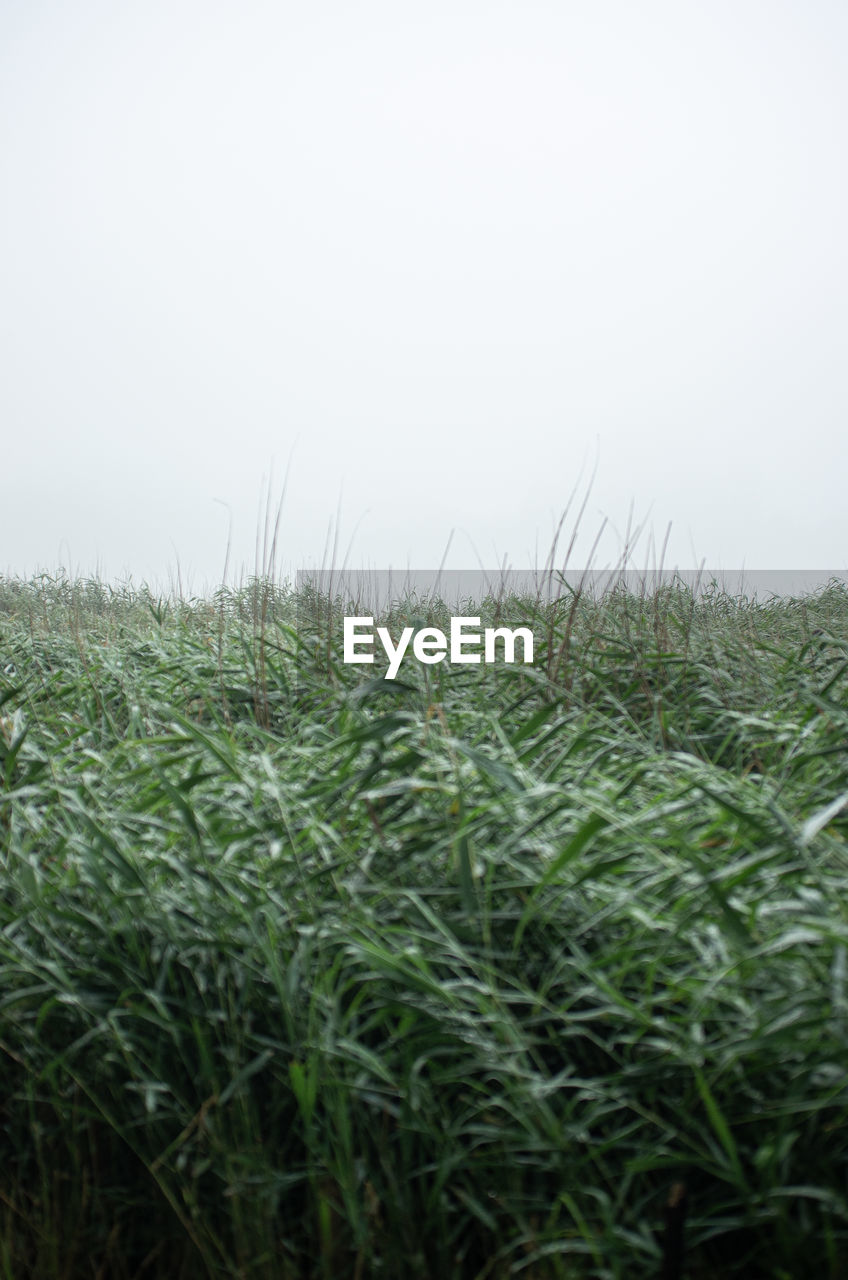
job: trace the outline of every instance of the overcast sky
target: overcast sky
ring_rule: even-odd
[[[4,0],[0,4],[0,572],[53,568],[162,581],[177,568],[197,589],[220,580],[231,535],[231,574],[251,570],[263,491],[278,500],[288,471],[277,558],[283,569],[319,566],[339,512],[338,558],[358,567],[437,566],[453,529],[448,566],[541,563],[570,494],[593,481],[573,562],[584,562],[604,518],[610,522],[595,563],[615,561],[631,510],[646,529],[634,560],[654,562],[671,523],[666,564],[843,569],[848,563],[848,177],[848,8],[842,0],[513,0],[277,2]]]

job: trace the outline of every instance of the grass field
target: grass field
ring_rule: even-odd
[[[553,1280],[689,1276],[838,1280],[848,1272],[848,591],[835,585],[807,599],[760,604],[668,587],[651,596],[574,597],[544,608],[524,599],[482,602],[482,616],[535,626],[534,666],[404,667],[397,681],[339,662],[340,636],[321,600],[256,579],[205,601],[156,600],[147,590],[45,576],[0,584],[0,1277],[44,1280],[224,1277],[276,1280]],[[685,1269],[663,1235],[667,1199],[686,1186]]]

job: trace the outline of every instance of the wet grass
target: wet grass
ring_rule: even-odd
[[[835,585],[803,601],[752,602],[665,588],[652,596],[573,597],[545,609],[531,600],[484,601],[484,621],[532,622],[538,639],[533,667],[404,667],[393,683],[375,668],[345,667],[323,603],[259,579],[205,601],[158,600],[148,590],[45,577],[0,583],[0,1277],[87,1277],[481,1280],[659,1276],[665,1203],[675,1183],[687,1187],[686,1275],[844,1278],[848,1268],[848,594]],[[394,622],[426,609],[409,601]]]

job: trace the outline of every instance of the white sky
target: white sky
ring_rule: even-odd
[[[214,3],[184,0],[1,0],[0,38],[0,572],[51,568],[162,580],[177,567],[197,589],[220,580],[232,513],[232,564],[252,572],[263,482],[277,499],[288,467],[277,562],[285,569],[321,565],[329,526],[342,511],[338,556],[357,566],[437,566],[453,528],[449,567],[542,562],[568,495],[597,469],[573,563],[584,563],[604,515],[623,537],[630,509],[649,526],[634,559],[643,566],[656,559],[671,521],[667,565],[844,568],[848,559],[848,175],[848,7],[840,0],[544,0],[394,0]],[[596,564],[612,563],[622,544],[605,538]]]

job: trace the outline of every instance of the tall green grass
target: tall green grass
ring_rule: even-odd
[[[804,600],[758,603],[673,588],[645,596],[480,602],[484,620],[533,621],[538,641],[533,667],[404,667],[392,683],[376,668],[344,667],[327,603],[259,578],[207,600],[159,599],[146,589],[45,577],[0,583],[0,1277],[266,1277],[274,1280],[639,1278],[661,1273],[663,1208],[674,1183],[688,1188],[686,1259],[690,1278],[848,1276],[848,594],[836,585]],[[393,621],[444,615],[440,603],[405,601]]]

